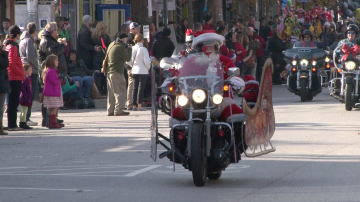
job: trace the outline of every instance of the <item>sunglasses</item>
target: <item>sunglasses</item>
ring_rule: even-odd
[[[355,34],[355,32],[354,31],[350,31],[346,34]]]

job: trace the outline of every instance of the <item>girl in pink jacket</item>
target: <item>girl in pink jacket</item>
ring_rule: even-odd
[[[59,64],[58,57],[55,55],[48,55],[45,61],[45,68],[43,72],[43,79],[44,85],[43,92],[44,98],[43,102],[44,106],[45,107],[49,108],[49,128],[61,128],[61,127],[57,122],[56,116],[58,108],[63,106],[63,100],[61,88],[61,81],[59,77],[59,71],[57,70],[58,62]]]

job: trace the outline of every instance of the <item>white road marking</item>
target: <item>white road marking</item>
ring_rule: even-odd
[[[141,169],[137,171],[130,173],[124,176],[127,177],[132,177],[137,175],[148,171],[159,167],[162,165],[153,165],[151,166],[150,166],[146,168]]]
[[[48,191],[77,191],[88,192],[92,192],[96,190],[90,190],[74,189],[57,189],[41,188],[26,188],[10,187],[0,187],[0,191],[1,189],[6,190],[31,190]]]

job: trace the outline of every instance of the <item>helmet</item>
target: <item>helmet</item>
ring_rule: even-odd
[[[310,30],[306,29],[308,30],[304,30],[302,34],[302,38],[304,41],[304,37],[305,35],[309,35],[311,39],[312,42],[313,38],[313,34]]]
[[[346,35],[348,31],[354,31],[356,36],[358,35],[359,31],[359,30],[358,26],[354,24],[351,24],[347,26]]]

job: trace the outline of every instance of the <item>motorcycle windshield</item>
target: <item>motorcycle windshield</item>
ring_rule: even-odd
[[[327,53],[323,50],[319,49],[315,47],[294,47],[294,48],[284,51],[284,55],[286,58],[293,59],[300,58],[298,59],[306,58],[304,59],[309,59],[320,60],[325,58],[326,54]]]
[[[184,58],[180,60],[178,69],[179,87],[182,93],[186,95],[190,94],[194,89],[203,89],[210,93],[213,94],[222,92],[224,84],[224,71],[222,67],[221,62],[218,55],[213,54],[207,55],[203,53],[198,53],[194,54],[191,54]]]

